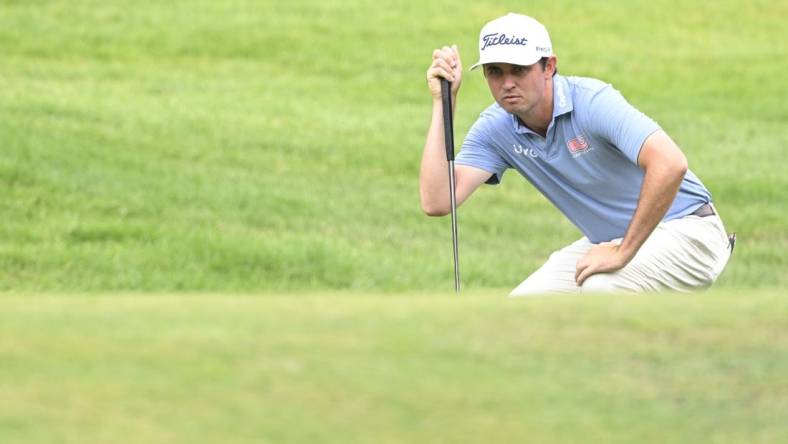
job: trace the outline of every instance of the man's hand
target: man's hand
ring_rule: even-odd
[[[450,195],[443,123],[443,109],[441,97],[441,79],[445,78],[452,82],[452,107],[456,110],[457,102],[456,98],[462,79],[462,65],[456,45],[450,47],[446,46],[433,52],[432,63],[426,73],[428,84],[433,100],[433,111],[424,147],[420,171],[419,187],[422,210],[429,216],[442,216],[450,213]],[[456,203],[458,207],[482,184],[490,178],[492,173],[481,169],[465,165],[457,165],[455,171],[456,179],[455,183]]]
[[[585,280],[593,274],[614,272],[624,267],[630,261],[619,251],[619,245],[613,242],[605,242],[594,246],[577,262],[575,278],[578,286],[582,286]]]
[[[664,131],[659,130],[651,134],[643,144],[638,159],[638,164],[645,172],[636,210],[624,236],[620,244],[609,242],[602,243],[593,247],[577,262],[575,278],[578,286],[582,286],[585,280],[593,274],[615,272],[628,264],[665,215],[678,192],[681,183],[687,171],[687,160],[681,150]]]
[[[433,60],[427,72],[427,78],[428,84],[431,94],[435,100],[441,100],[441,92],[440,79],[444,78],[448,80],[452,83],[452,95],[456,97],[458,91],[462,80],[462,66],[459,53],[456,44],[450,47],[444,46],[443,48],[434,50],[433,55]]]

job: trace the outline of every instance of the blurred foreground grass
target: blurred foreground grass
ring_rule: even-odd
[[[93,296],[0,295],[0,441],[5,444],[122,442],[131,443],[449,442],[630,443],[778,443],[788,434],[788,304],[780,291],[716,291],[692,295],[555,297],[509,300],[495,292],[455,295],[413,294],[164,295],[105,294]]]

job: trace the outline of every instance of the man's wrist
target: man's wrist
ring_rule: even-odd
[[[618,246],[616,250],[619,257],[620,263],[622,267],[627,265],[635,256],[637,250],[632,251],[632,249],[625,247],[627,246],[623,243]]]

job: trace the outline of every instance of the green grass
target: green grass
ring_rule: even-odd
[[[90,296],[4,295],[0,298],[0,442],[6,444],[123,442],[136,443],[446,442],[631,443],[777,443],[788,434],[788,304],[780,291],[715,291],[693,295],[631,296],[574,296],[508,300],[495,293],[423,294],[310,293],[281,295],[170,295],[106,294]]]
[[[383,291],[430,290],[451,288],[451,238],[447,219],[427,219],[419,210],[417,187],[418,163],[431,109],[423,77],[434,46],[457,42],[467,67],[474,61],[477,31],[485,21],[512,9],[534,14],[550,28],[563,74],[596,76],[614,84],[637,106],[658,120],[686,151],[691,167],[711,190],[729,228],[740,233],[737,253],[718,285],[727,288],[784,287],[788,238],[785,222],[788,182],[781,155],[788,142],[785,106],[786,32],[781,19],[788,11],[784,3],[721,1],[710,7],[672,0],[603,3],[483,1],[452,2],[294,1],[139,1],[130,8],[127,2],[87,1],[4,1],[0,6],[0,182],[0,289],[15,291],[259,291],[342,289]],[[482,190],[459,211],[463,279],[469,288],[513,287],[558,248],[578,238],[580,234],[532,188],[510,172],[503,186]],[[456,124],[458,142],[478,114],[491,100],[479,73],[466,73]]]
[[[675,0],[588,2],[444,1],[189,1],[5,0],[0,7],[0,263],[0,443],[281,443],[296,442],[775,443],[788,436],[788,307],[785,300],[788,182],[781,153],[788,144],[785,3],[724,0],[708,6]],[[476,35],[484,22],[508,11],[530,12],[550,28],[562,73],[598,77],[615,85],[639,108],[659,121],[686,152],[693,170],[711,190],[728,228],[741,239],[731,262],[713,291],[694,295],[559,297],[513,301],[501,297],[557,249],[580,234],[525,182],[510,172],[502,186],[481,189],[460,211],[461,267],[465,292],[460,298],[434,292],[453,287],[449,220],[427,218],[419,211],[417,175],[431,105],[423,78],[433,47],[457,42],[467,67],[475,60]],[[458,142],[490,99],[479,73],[467,73],[455,118]]]

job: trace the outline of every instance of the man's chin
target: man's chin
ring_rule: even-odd
[[[516,110],[516,106],[501,100],[498,100],[497,103],[506,111],[512,114],[514,114]]]
[[[521,113],[523,108],[514,104],[508,103],[499,100],[498,104],[506,111],[511,114],[515,114],[516,115]]]

